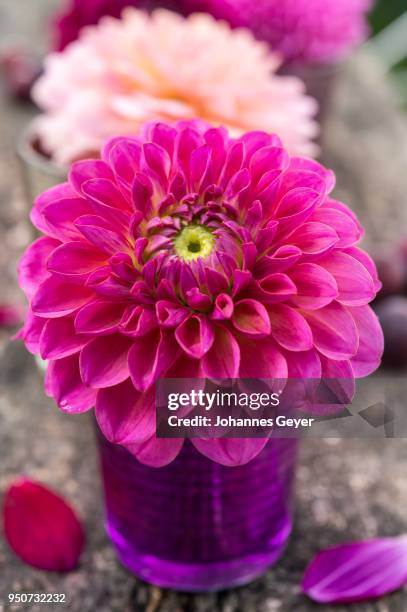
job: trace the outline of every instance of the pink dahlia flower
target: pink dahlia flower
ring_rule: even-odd
[[[171,121],[200,118],[214,124],[225,125],[236,135],[255,129],[279,133],[290,152],[309,155],[315,153],[315,145],[310,141],[317,133],[317,126],[312,118],[316,110],[316,101],[305,96],[303,83],[298,78],[275,76],[279,61],[264,44],[257,42],[250,33],[242,30],[232,31],[228,25],[217,21],[209,15],[197,14],[186,19],[169,11],[159,10],[150,15],[128,7],[120,21],[106,16],[98,26],[86,28],[79,40],[73,43],[62,53],[50,54],[45,63],[45,73],[34,86],[33,97],[45,113],[36,124],[43,149],[62,165],[85,156],[98,156],[102,144],[108,137],[135,133],[141,123],[152,120]]]
[[[334,174],[312,160],[289,156],[278,137],[255,131],[233,140],[224,128],[212,128],[200,122],[180,122],[173,127],[159,123],[146,125],[140,137],[119,137],[107,142],[101,159],[74,163],[68,182],[46,191],[36,201],[32,213],[33,224],[44,233],[26,252],[19,265],[19,280],[30,301],[30,313],[21,334],[29,350],[49,361],[45,388],[63,411],[76,413],[95,407],[99,426],[109,440],[123,445],[144,463],[164,466],[178,454],[184,440],[155,439],[154,383],[161,377],[219,378],[362,377],[378,368],[383,348],[382,333],[375,315],[368,305],[380,287],[373,261],[357,245],[364,231],[350,208],[329,196],[334,184]],[[247,462],[258,452],[267,440],[196,440],[192,442],[204,454],[226,464]]]
[[[327,63],[337,61],[347,54],[367,37],[368,32],[367,13],[372,6],[373,0],[184,0],[186,7],[189,11],[207,11],[219,18],[226,19],[234,26],[244,26],[250,28],[258,39],[267,41],[275,51],[280,51],[287,62]]]

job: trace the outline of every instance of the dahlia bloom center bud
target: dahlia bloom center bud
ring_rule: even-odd
[[[182,259],[187,262],[193,261],[201,258],[205,258],[209,256],[214,248],[215,238],[211,232],[206,227],[199,225],[188,225],[181,231],[175,240],[174,245],[176,254]]]

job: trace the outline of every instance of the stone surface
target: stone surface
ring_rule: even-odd
[[[64,576],[33,570],[16,559],[0,536],[0,611],[8,609],[7,594],[11,592],[61,592],[67,594],[67,608],[75,612],[306,612],[313,610],[367,612],[405,612],[407,608],[407,591],[402,591],[376,602],[347,607],[316,606],[299,593],[299,583],[306,564],[319,549],[347,540],[383,535],[397,535],[407,531],[407,487],[406,482],[407,446],[403,440],[308,440],[303,444],[298,473],[295,529],[283,559],[263,577],[246,587],[216,594],[188,595],[163,591],[140,582],[119,565],[105,535],[103,527],[103,506],[91,420],[86,416],[69,417],[61,414],[43,393],[41,377],[31,357],[19,343],[11,343],[8,330],[0,331],[0,495],[14,477],[24,474],[52,486],[74,503],[85,523],[88,541],[80,569]],[[407,160],[406,127],[378,65],[369,57],[361,57],[341,73],[335,97],[336,114],[329,120],[325,134],[325,158],[338,174],[337,194],[356,208],[369,228],[370,243],[393,238],[406,226]],[[32,114],[32,108],[17,105],[2,93],[0,113],[0,267],[1,273],[0,302],[23,300],[15,282],[15,263],[29,237],[20,176],[13,152],[17,134]],[[34,10],[32,0],[0,0],[0,38],[13,31],[43,44],[42,25],[48,10],[55,2],[36,0]],[[58,609],[62,606],[34,606],[31,611]]]

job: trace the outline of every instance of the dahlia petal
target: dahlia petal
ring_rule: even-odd
[[[52,202],[45,207],[42,214],[47,234],[62,242],[73,241],[80,239],[81,235],[75,225],[75,221],[78,217],[89,214],[92,210],[88,202],[83,198],[77,197],[74,198],[59,200]]]
[[[369,273],[373,280],[374,285],[376,293],[379,292],[382,287],[382,284],[378,277],[377,269],[375,264],[372,258],[364,251],[357,247],[353,246],[343,251],[360,262],[366,269]]]
[[[254,181],[258,182],[265,173],[271,170],[284,170],[288,168],[290,161],[288,153],[281,147],[268,146],[258,149],[251,158],[249,167]]]
[[[106,255],[98,250],[93,246],[83,241],[69,242],[60,246],[54,250],[48,259],[47,267],[52,273],[72,281],[73,282],[80,282],[84,280],[96,269],[106,264]]]
[[[47,368],[46,377],[46,385],[47,391],[55,400],[57,404],[62,411],[75,414],[84,412],[95,406],[96,396],[96,390],[86,387],[83,383],[80,375],[78,353],[55,361],[50,361]]]
[[[235,439],[200,439],[194,438],[191,441],[197,450],[203,455],[216,462],[229,467],[244,465],[248,463],[260,453],[268,442],[268,438],[255,438],[247,439],[243,438]]]
[[[120,326],[120,332],[128,336],[135,337],[143,336],[156,328],[158,323],[156,315],[153,311],[146,308],[140,305],[129,306],[122,318]]]
[[[38,569],[57,572],[66,572],[74,570],[77,566],[84,546],[85,539],[83,529],[74,511],[63,498],[39,483],[28,479],[21,478],[10,485],[5,494],[3,512],[5,537],[13,552],[26,563]]]
[[[18,266],[18,277],[19,283],[28,297],[32,297],[41,283],[49,276],[46,265],[49,257],[53,251],[60,243],[52,238],[46,237],[41,237],[34,242],[26,251],[20,260]]]
[[[331,170],[327,169],[318,162],[309,158],[293,156],[290,161],[290,170],[304,170],[312,172],[316,174],[322,178],[326,186],[327,193],[331,192],[335,186],[336,181],[335,174]]]
[[[334,229],[325,224],[314,222],[307,222],[290,234],[289,239],[290,242],[301,249],[304,254],[311,255],[317,255],[326,252],[337,244],[339,239],[338,235]]]
[[[296,306],[308,310],[313,310],[321,308],[332,302],[338,295],[338,287],[334,276],[328,271],[323,266],[311,263],[304,263],[296,266],[291,270],[290,277],[297,289],[297,294],[291,298],[291,302]]]
[[[47,319],[33,315],[30,309],[26,316],[24,326],[21,330],[17,336],[17,338],[21,338],[23,340],[28,351],[34,355],[39,354],[40,349],[39,346],[40,339],[43,328],[47,321]]]
[[[84,182],[81,186],[82,193],[90,200],[100,204],[106,206],[116,209],[127,211],[131,210],[131,204],[125,198],[116,186],[113,180],[106,179],[98,177]]]
[[[102,154],[103,159],[111,166],[117,176],[121,178],[127,185],[131,186],[136,172],[138,170],[141,156],[141,145],[134,140],[127,138],[119,137],[121,138],[114,138],[107,142],[103,149]]]
[[[320,603],[340,603],[345,604],[374,599],[392,592],[402,587],[407,582],[407,536],[402,536],[397,538],[381,538],[344,544],[321,551],[309,564],[304,574],[302,582],[302,590],[313,600]]]
[[[85,160],[76,162],[73,164],[69,173],[69,182],[79,195],[81,194],[83,185],[92,179],[98,179],[102,178],[113,181],[114,179],[114,175],[109,165],[105,162],[101,160]]]
[[[321,362],[321,358],[315,349],[311,349],[310,351],[298,352],[285,351],[284,356],[287,362],[288,371],[287,378],[310,379],[320,379],[322,371]]]
[[[267,311],[263,304],[256,300],[250,299],[239,300],[235,305],[232,320],[234,327],[239,331],[247,335],[252,336],[261,337],[270,334],[271,329],[269,316]]]
[[[175,332],[175,338],[182,349],[192,358],[200,359],[210,350],[215,338],[213,326],[206,317],[198,315],[192,315],[179,324]]]
[[[305,312],[302,313],[311,327],[315,346],[322,354],[331,359],[338,360],[346,360],[356,355],[359,343],[358,331],[349,309],[336,302],[332,303],[318,310]]]
[[[244,146],[242,142],[237,142],[232,144],[227,153],[226,159],[223,168],[221,176],[219,179],[219,183],[224,190],[234,174],[235,175],[241,170],[243,162],[244,152]]]
[[[293,266],[301,258],[302,254],[301,250],[298,247],[291,245],[280,246],[272,255],[265,256],[259,259],[258,260],[254,268],[254,272],[257,278],[262,278],[271,274],[284,272]]]
[[[356,354],[352,356],[351,363],[354,374],[357,378],[367,376],[373,372],[379,367],[383,353],[384,347],[384,343],[383,332],[377,317],[369,305],[349,308],[348,309],[356,325],[359,338],[359,345]]]
[[[233,315],[234,304],[232,299],[229,295],[224,293],[220,293],[216,297],[213,310],[210,316],[214,320],[223,320],[228,319]]]
[[[80,354],[80,368],[82,379],[87,386],[94,388],[104,388],[121,383],[129,377],[128,356],[132,341],[128,338],[116,333],[108,336],[104,336],[96,337],[85,345]]]
[[[240,351],[238,343],[232,334],[227,328],[220,324],[214,324],[215,337],[211,349],[205,354],[201,362],[202,370],[202,376],[209,378],[237,378],[240,364]]]
[[[249,171],[247,168],[243,168],[232,177],[227,186],[224,193],[226,200],[232,200],[248,188],[251,183],[251,176]]]
[[[205,268],[206,281],[209,293],[214,294],[221,293],[228,289],[228,281],[224,274],[218,272],[212,268]]]
[[[205,185],[205,179],[209,171],[210,173],[210,163],[212,150],[209,146],[205,145],[198,148],[192,153],[190,163],[190,177],[191,189],[199,193]]]
[[[156,177],[162,189],[165,190],[168,183],[168,177],[170,172],[171,166],[170,158],[166,150],[162,148],[158,145],[153,143],[143,144],[143,151],[144,157],[147,167],[145,170],[152,176]]]
[[[272,304],[284,301],[296,295],[297,289],[290,277],[282,273],[274,273],[276,274],[271,274],[261,279],[252,290],[253,293],[261,299],[264,304]]]
[[[146,441],[139,443],[127,443],[124,445],[139,461],[145,465],[156,468],[162,467],[172,462],[179,453],[184,443],[184,439],[169,439],[159,438],[153,436]]]
[[[302,225],[310,218],[321,200],[321,194],[307,188],[301,187],[293,189],[286,193],[280,201],[274,214],[275,219],[279,221],[278,232],[279,236],[287,234],[296,228],[298,231],[302,229]],[[296,244],[291,239],[289,243]],[[314,228],[317,230],[322,228]]]
[[[280,345],[290,351],[306,351],[311,349],[313,345],[313,335],[310,326],[301,314],[292,308],[284,304],[274,304],[269,310],[269,314],[271,325],[271,334]]]
[[[34,314],[45,317],[52,318],[60,317],[71,313],[87,303],[93,295],[93,291],[87,287],[69,283],[62,279],[51,277],[45,280],[39,287],[32,301],[31,307]]]
[[[189,161],[193,151],[204,144],[202,136],[194,129],[190,127],[186,127],[179,131],[176,140],[176,152],[180,167],[183,171],[185,177],[189,177]]]
[[[244,145],[245,154],[244,164],[249,165],[252,157],[259,149],[270,146],[282,146],[281,140],[275,135],[272,135],[263,131],[257,130],[255,131],[247,132],[240,137],[238,141],[241,141]]]
[[[117,385],[98,391],[95,409],[95,415],[99,426],[102,432],[109,441],[116,444],[122,444],[143,441],[151,437],[155,432],[155,396],[153,392],[143,393],[136,391],[130,379]]]
[[[83,236],[92,243],[93,246],[103,253],[110,255],[114,255],[119,251],[130,251],[130,244],[121,232],[117,231],[111,223],[95,215],[85,215],[76,220],[75,225]]]
[[[84,334],[91,334],[105,335],[110,334],[117,330],[123,315],[124,308],[124,304],[107,302],[101,300],[90,303],[82,307],[76,315],[74,323],[76,332]]]
[[[138,337],[132,339],[132,346],[129,352],[128,360],[131,378],[135,387],[141,392],[148,390],[157,379],[164,375],[178,357],[180,350],[174,347],[174,342],[172,336],[162,331],[158,332],[154,330],[147,335],[140,338]]]
[[[335,278],[338,288],[338,295],[337,300],[342,304],[346,306],[359,306],[369,303],[375,296],[374,281],[364,266],[356,259],[345,253],[335,250],[317,261]]]
[[[339,237],[337,248],[345,248],[351,246],[359,241],[363,235],[360,224],[356,223],[350,216],[345,214],[341,211],[327,206],[321,206],[312,214],[312,221],[323,223],[334,228]]]
[[[59,359],[73,354],[79,352],[89,339],[85,336],[80,335],[75,332],[74,322],[72,317],[64,317],[55,319],[49,319],[46,323],[42,331],[40,339],[40,354],[42,358],[46,360],[53,359]]]
[[[158,145],[167,152],[170,158],[172,158],[174,153],[175,147],[175,143],[177,135],[177,131],[172,127],[164,123],[155,123],[151,132],[151,141]]]
[[[69,183],[64,183],[59,185],[52,187],[45,191],[36,198],[33,206],[30,212],[30,219],[34,226],[40,231],[47,233],[47,224],[42,213],[46,207],[53,202],[67,198],[70,199],[77,197],[77,195],[72,187]]]
[[[288,374],[287,367],[287,361],[275,341],[271,337],[258,339],[254,342],[248,338],[239,338],[239,342],[241,357],[239,374],[239,378],[279,379],[286,379]]]
[[[121,279],[113,277],[111,274],[111,270],[109,266],[106,266],[97,270],[89,276],[85,284],[90,287],[98,296],[120,301],[126,300],[130,298],[131,292],[128,283],[121,281]]]
[[[170,328],[178,326],[188,315],[188,310],[182,307],[176,303],[164,300],[159,300],[156,305],[156,312],[158,321],[161,326]]]
[[[194,310],[203,311],[208,311],[212,306],[212,302],[210,298],[207,294],[203,293],[197,288],[194,288],[187,292],[187,302],[188,306]]]

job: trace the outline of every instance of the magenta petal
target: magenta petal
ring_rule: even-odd
[[[87,287],[69,283],[62,279],[51,277],[43,282],[39,287],[32,301],[31,307],[34,314],[50,318],[60,317],[73,312],[88,302],[93,295],[93,291]]]
[[[181,323],[177,328],[175,332],[175,338],[182,349],[192,358],[200,359],[209,351],[214,341],[214,330],[212,324],[206,317],[197,315],[192,315]]]
[[[358,331],[355,323],[348,309],[336,302],[332,303],[318,310],[305,312],[304,315],[311,327],[315,346],[322,354],[331,359],[338,360],[345,360],[355,356],[358,349],[359,341]]]
[[[234,327],[239,331],[250,336],[259,336],[261,337],[269,334],[271,329],[269,316],[267,310],[259,301],[251,299],[244,299],[235,304],[232,320]]]
[[[337,210],[326,205],[327,206],[322,206],[315,211],[312,217],[312,221],[317,221],[330,226],[334,228],[340,238],[336,246],[343,248],[349,247],[356,243],[361,239],[363,232],[359,224],[349,215],[340,210]]]
[[[97,337],[89,342],[82,350],[80,354],[80,367],[82,379],[86,385],[95,388],[104,388],[121,383],[129,377],[129,370],[127,360],[132,341],[128,338],[119,334],[113,334],[113,335]]]
[[[255,342],[249,338],[243,338],[239,339],[240,352],[241,354],[239,376],[241,378],[250,378],[271,379],[273,378],[286,379],[288,373],[286,360],[277,344],[271,337],[256,340]]]
[[[179,303],[176,303],[165,300],[159,300],[156,305],[156,312],[158,321],[161,326],[170,328],[178,326],[186,317],[188,314],[188,310],[180,305]]]
[[[291,351],[306,351],[312,348],[313,344],[313,339],[312,332],[309,325],[302,315],[294,309],[284,304],[275,304],[269,309],[269,313],[271,325],[271,332],[276,341],[283,347]]]
[[[87,337],[76,333],[75,330],[73,318],[63,317],[55,319],[49,319],[46,323],[43,329],[40,340],[40,354],[42,358],[46,360],[53,359],[59,359],[78,352],[89,340]]]
[[[107,335],[116,331],[122,318],[125,307],[125,305],[121,303],[99,301],[95,301],[86,305],[80,309],[75,318],[75,330],[79,333],[96,333],[99,335]]]
[[[78,518],[71,506],[61,497],[49,489],[37,482],[22,478],[11,483],[5,495],[3,509],[5,536],[14,553],[26,563],[36,568],[47,571],[64,572],[73,570],[77,567],[84,545],[85,538],[83,530]]]
[[[172,462],[180,451],[184,443],[184,439],[170,439],[158,438],[154,435],[145,442],[137,443],[126,443],[124,446],[142,463],[151,467],[162,467]]]
[[[407,581],[407,536],[395,538],[383,538],[349,543],[321,551],[308,566],[303,577],[302,586],[303,591],[312,599],[320,603],[350,603],[377,598],[401,588]]]
[[[222,293],[217,295],[212,313],[210,315],[213,320],[223,320],[228,319],[233,315],[234,304],[232,298],[228,294]]]
[[[374,283],[372,278],[365,266],[356,259],[345,253],[335,250],[317,261],[322,266],[335,278],[338,288],[338,295],[337,300],[344,305],[349,306],[360,306],[368,303],[374,299],[376,293]]]
[[[108,164],[101,160],[82,160],[74,163],[69,173],[69,182],[74,188],[78,194],[82,194],[82,187],[84,184],[92,179],[101,179],[114,180],[114,175]]]
[[[84,241],[77,241],[64,244],[55,249],[49,258],[47,264],[48,270],[65,278],[75,281],[85,280],[90,273],[106,264],[107,260],[106,255],[102,253],[95,247]]]
[[[233,335],[227,328],[220,324],[214,324],[215,334],[215,338],[211,349],[206,353],[201,362],[202,370],[202,376],[210,378],[237,378],[240,364],[240,352],[239,345]]]
[[[129,352],[128,360],[130,372],[133,383],[137,390],[142,392],[148,390],[155,381],[167,371],[178,357],[180,351],[172,336],[162,330],[160,331],[154,330],[145,336],[132,338],[132,346]]]
[[[233,467],[233,466],[244,465],[250,461],[260,453],[268,441],[268,438],[247,439],[243,438],[237,439],[227,438],[229,439],[192,439],[192,442],[198,451],[210,459],[223,465]]]
[[[79,217],[89,214],[93,211],[85,198],[75,197],[77,198],[66,198],[52,202],[45,207],[43,212],[43,216],[46,227],[47,234],[63,242],[74,240],[78,240],[81,236],[80,232],[75,225],[75,220]]]
[[[46,374],[46,390],[55,400],[61,410],[70,413],[79,413],[87,411],[95,405],[96,395],[96,391],[84,385],[81,378],[79,368],[79,359],[77,353],[75,355],[49,362]]]
[[[315,310],[327,305],[338,296],[338,287],[334,276],[323,267],[319,265],[310,263],[304,263],[296,266],[289,274],[297,289],[297,294],[291,298],[291,302],[300,308],[311,310]]]
[[[323,253],[327,251],[337,244],[339,239],[338,235],[334,229],[326,224],[315,222],[307,222],[302,225],[289,236],[289,242],[299,247],[304,254],[311,255],[315,255]]]
[[[384,347],[384,343],[383,332],[378,319],[370,306],[365,305],[348,309],[356,325],[359,337],[359,345],[356,354],[352,357],[351,362],[354,373],[357,378],[366,376],[372,373],[379,367],[383,353]]]
[[[27,314],[24,326],[15,338],[20,338],[23,340],[28,351],[34,354],[39,354],[39,343],[42,331],[47,321],[47,319],[33,315],[30,309]]]
[[[155,392],[150,392],[142,394],[135,389],[130,379],[118,385],[104,389],[99,390],[96,401],[95,414],[99,427],[105,436],[110,442],[120,444],[143,441],[151,437],[155,432]]]
[[[19,283],[28,297],[32,297],[38,287],[49,275],[46,265],[49,257],[54,250],[61,244],[56,240],[46,237],[41,237],[34,242],[26,251],[19,262],[18,269],[18,277]]]
[[[154,311],[147,309],[140,305],[133,306],[129,306],[123,316],[120,326],[120,331],[124,334],[131,337],[136,337],[143,336],[157,327],[157,318]]]

